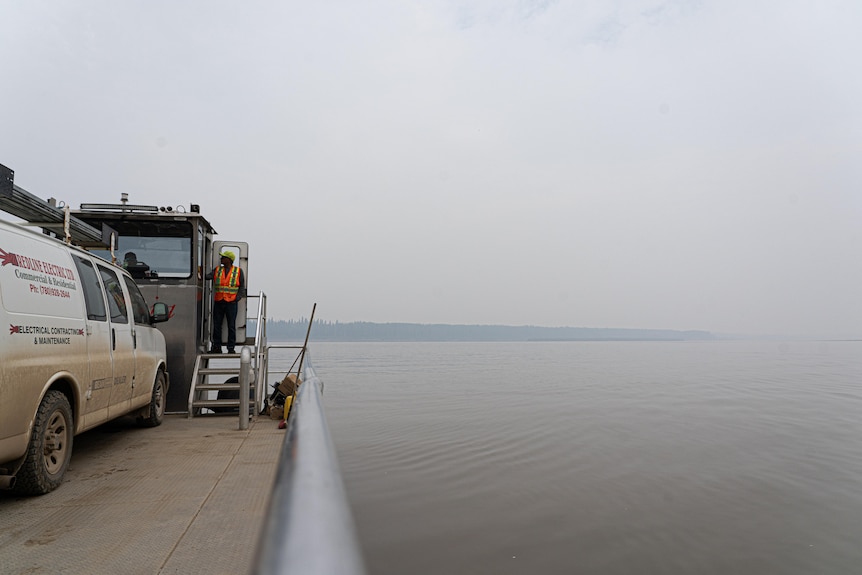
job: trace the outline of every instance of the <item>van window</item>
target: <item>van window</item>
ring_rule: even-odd
[[[110,313],[111,321],[115,323],[128,323],[128,314],[125,297],[117,275],[114,271],[99,266],[99,271],[104,284]]]
[[[146,302],[137,285],[125,275],[123,278],[131,299],[134,322],[137,324],[150,325],[150,315]]]
[[[107,321],[107,317],[102,293],[102,289],[99,283],[97,274],[91,262],[76,255],[73,258],[80,277],[80,281],[84,294],[88,319],[98,321]]]

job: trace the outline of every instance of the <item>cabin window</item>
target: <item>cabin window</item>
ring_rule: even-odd
[[[190,222],[184,221],[157,221],[122,220],[105,222],[118,232],[119,236],[115,252],[119,265],[127,269],[134,279],[151,278],[189,278],[192,274],[193,253],[192,248],[194,229]],[[111,257],[109,250],[91,250],[91,252],[109,261]]]

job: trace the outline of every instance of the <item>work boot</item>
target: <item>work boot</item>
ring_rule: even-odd
[[[221,347],[215,348],[217,347],[214,347],[210,349],[209,353],[212,354],[222,354]]]
[[[234,348],[228,348],[227,353],[231,354],[235,354],[236,353]]]

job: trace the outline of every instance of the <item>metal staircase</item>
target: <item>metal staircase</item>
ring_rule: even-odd
[[[216,414],[237,414],[240,406],[241,353],[227,354],[217,354],[203,353],[197,355],[188,397],[188,418],[209,413]],[[268,349],[266,335],[266,296],[263,292],[256,296],[246,296],[250,299],[258,299],[258,309],[255,335],[244,342],[237,342],[238,349],[248,345],[251,352],[248,379],[251,392],[249,400],[250,416],[259,413],[264,400],[265,384],[258,384],[266,379],[268,357]]]
[[[239,352],[232,354],[201,354],[197,356],[194,370],[189,403],[189,417],[202,414],[202,409],[207,409],[214,413],[236,413],[240,405],[239,393],[240,387],[240,373],[241,365]],[[255,388],[256,377],[253,373],[249,378],[251,393],[249,406],[253,415],[256,411]],[[225,381],[211,381],[211,375],[215,379]],[[217,366],[212,365],[214,359]]]

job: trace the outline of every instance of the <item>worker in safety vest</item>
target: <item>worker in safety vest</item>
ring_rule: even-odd
[[[212,277],[214,294],[212,347],[209,353],[221,353],[222,341],[222,319],[227,318],[228,331],[227,338],[227,353],[235,353],[237,305],[244,295],[245,291],[245,283],[242,270],[233,264],[236,258],[235,254],[230,251],[224,251],[220,253],[221,265],[213,271]]]

